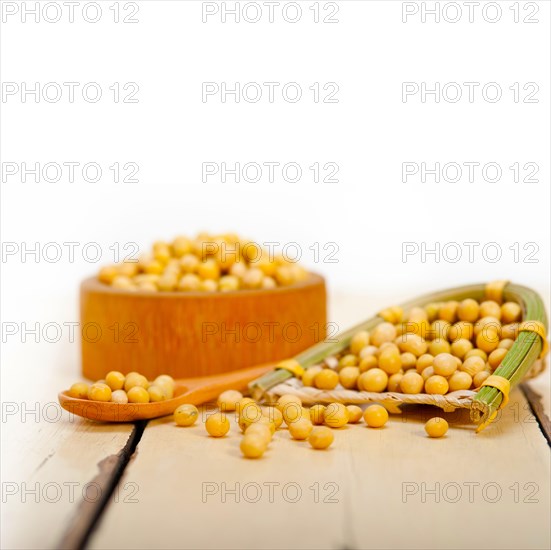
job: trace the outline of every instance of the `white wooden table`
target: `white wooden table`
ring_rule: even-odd
[[[79,369],[65,349],[28,346],[11,350],[3,357],[2,478],[2,548],[50,548],[87,546],[94,548],[539,548],[550,548],[550,449],[531,407],[539,408],[549,419],[549,371],[529,383],[531,405],[522,389],[515,389],[500,421],[477,436],[465,413],[447,415],[451,427],[446,438],[432,441],[423,432],[423,422],[437,411],[431,409],[409,410],[401,416],[393,416],[384,430],[370,430],[363,424],[337,430],[333,447],[324,453],[311,450],[308,443],[291,441],[286,430],[278,431],[268,452],[260,461],[244,460],[239,453],[238,427],[233,423],[229,436],[220,440],[207,437],[202,425],[177,429],[169,418],[136,424],[103,425],[73,418],[55,406],[57,391],[79,378]],[[389,296],[332,296],[331,318],[344,327],[367,317],[383,305],[395,301]],[[32,371],[31,377],[19,373]]]

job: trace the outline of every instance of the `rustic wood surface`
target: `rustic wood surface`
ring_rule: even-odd
[[[135,429],[133,424],[97,424],[63,415],[52,422],[44,421],[45,405],[55,401],[57,392],[78,378],[78,365],[58,362],[60,353],[31,353],[27,347],[23,356],[10,357],[9,367],[3,370],[2,548],[46,548],[75,547],[85,541],[90,548],[550,548],[550,449],[523,391],[515,389],[500,421],[476,436],[464,412],[447,415],[451,429],[443,440],[429,440],[423,432],[423,422],[439,410],[406,410],[402,416],[393,416],[384,430],[370,430],[363,425],[349,426],[335,432],[335,443],[329,451],[312,451],[307,443],[290,440],[287,430],[278,431],[267,454],[258,462],[240,458],[238,428],[233,424],[229,436],[219,440],[208,437],[201,424],[191,428],[176,428],[169,417],[148,422],[131,460],[123,454]],[[353,296],[334,295],[329,317],[342,328],[357,322],[393,300],[391,296]],[[42,402],[39,421],[6,412],[5,402],[21,402],[23,394],[26,403]],[[543,411],[549,416],[549,371],[528,385],[540,397]],[[23,393],[19,374],[34,356],[32,384],[26,383]],[[46,497],[41,493],[48,484],[75,487],[73,500],[67,490],[56,503],[56,485],[50,485]],[[103,489],[108,504],[96,499],[95,484]],[[82,489],[89,483],[89,501],[82,501]],[[38,498],[28,492],[38,483],[41,489]],[[26,482],[27,496],[23,502],[20,486]],[[87,538],[96,516],[101,519]]]
[[[2,515],[1,548],[57,548],[64,534],[78,517],[77,510],[83,500],[96,507],[105,493],[105,478],[99,481],[95,478],[102,473],[101,462],[114,456],[125,446],[134,429],[134,424],[98,424],[70,415],[59,406],[56,397],[59,386],[68,387],[77,376],[68,374],[52,364],[50,372],[39,372],[38,357],[35,365],[15,362],[3,371],[2,458]],[[23,389],[21,385],[23,379],[16,373],[35,371]]]

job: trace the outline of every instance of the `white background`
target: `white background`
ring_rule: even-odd
[[[334,23],[313,23],[312,1],[301,1],[302,17],[294,25],[283,20],[281,6],[275,8],[275,22],[270,24],[266,7],[259,23],[236,22],[233,15],[222,23],[220,11],[203,22],[203,4],[198,1],[139,1],[134,23],[114,23],[113,1],[101,1],[102,16],[96,24],[84,21],[81,2],[70,24],[68,8],[63,7],[59,23],[37,22],[31,13],[23,22],[23,4],[3,3],[1,74],[3,82],[19,86],[18,94],[2,96],[2,168],[1,223],[3,246],[19,246],[19,253],[2,256],[2,322],[35,323],[78,321],[78,282],[112,260],[112,244],[134,242],[145,249],[155,240],[202,231],[236,231],[259,242],[300,243],[304,265],[327,276],[331,290],[385,296],[393,303],[435,289],[504,277],[549,293],[549,128],[550,2],[518,2],[521,23],[514,23],[513,2],[500,1],[487,8],[486,18],[496,18],[496,4],[502,12],[495,24],[485,20],[480,2],[470,23],[467,4],[458,2],[463,17],[456,23],[421,18],[422,4],[433,9],[435,2],[411,4],[398,1],[339,1]],[[302,180],[249,183],[202,181],[202,162],[298,162],[303,170]],[[477,168],[475,181],[435,182],[432,175],[423,184],[418,175],[402,182],[402,163],[497,162],[503,171],[500,182],[486,182]],[[100,164],[104,175],[99,183],[84,182],[77,168],[77,181],[34,182],[32,174],[24,184],[19,173],[10,177],[7,166],[71,162]],[[264,96],[256,103],[212,96],[202,102],[202,83],[280,82],[273,104]],[[464,86],[462,99],[455,103],[429,96],[402,97],[403,82],[435,84],[478,82],[472,103]],[[463,256],[455,263],[434,255],[402,257],[403,242],[433,248],[455,242],[462,245]],[[79,348],[64,341],[42,347],[43,351],[75,373]],[[54,103],[28,95],[23,103],[20,87],[38,84],[57,83],[63,90],[62,98]],[[63,247],[63,255],[56,263],[21,255],[21,250],[54,242]],[[314,162],[339,164],[338,183],[314,183],[309,168]],[[110,165],[134,162],[139,166],[138,183],[114,183]],[[314,102],[311,84],[338,83],[337,103]],[[538,164],[537,182],[514,182],[509,165]],[[20,335],[3,337],[8,355],[22,358],[34,348],[33,338],[23,347]],[[315,262],[310,246],[325,243],[337,243],[336,263]],[[137,103],[114,102],[111,85],[138,84]],[[297,104],[284,101],[280,91],[286,82],[299,82],[304,96]],[[81,90],[87,82],[98,82],[104,94],[96,104],[83,100]],[[504,96],[494,104],[483,99],[481,89],[488,81],[500,84]],[[97,264],[82,259],[83,245],[93,242],[101,244],[103,257]],[[493,241],[500,247],[503,257],[494,263],[483,257],[482,248]],[[523,103],[527,82],[537,83],[536,103]],[[73,104],[69,101],[65,82],[79,82]],[[119,2],[120,19],[134,11],[130,2]],[[318,2],[321,18],[334,11],[329,2]],[[464,242],[480,243],[471,262]],[[72,262],[64,242],[79,242]],[[420,10],[403,22],[405,3]],[[516,103],[510,85],[520,83],[520,101]],[[524,23],[536,6],[535,23]],[[531,263],[524,261],[534,247],[538,248]],[[357,312],[360,319],[369,317],[374,311]],[[520,246],[520,256],[515,258],[512,246]],[[45,18],[57,17],[53,7]],[[453,9],[442,15],[456,17]]]

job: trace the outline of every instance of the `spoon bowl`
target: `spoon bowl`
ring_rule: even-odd
[[[174,397],[164,401],[140,404],[136,403],[119,404],[111,402],[94,401],[70,397],[66,391],[58,393],[59,404],[69,413],[99,422],[129,422],[152,419],[173,414],[176,408],[183,404],[199,405],[216,399],[221,392],[231,389],[244,390],[249,382],[273,369],[274,365],[270,364],[204,377],[175,380]]]

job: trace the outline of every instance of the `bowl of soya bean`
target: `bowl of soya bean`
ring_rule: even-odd
[[[202,233],[193,238],[180,236],[171,241],[159,241],[154,243],[150,252],[133,261],[102,267],[97,275],[82,281],[80,292],[83,375],[98,380],[106,370],[113,369],[125,373],[137,370],[152,379],[163,373],[179,378],[208,375],[275,361],[295,355],[325,337],[326,315],[326,292],[324,278],[306,270],[291,259],[236,235],[213,235]]]

